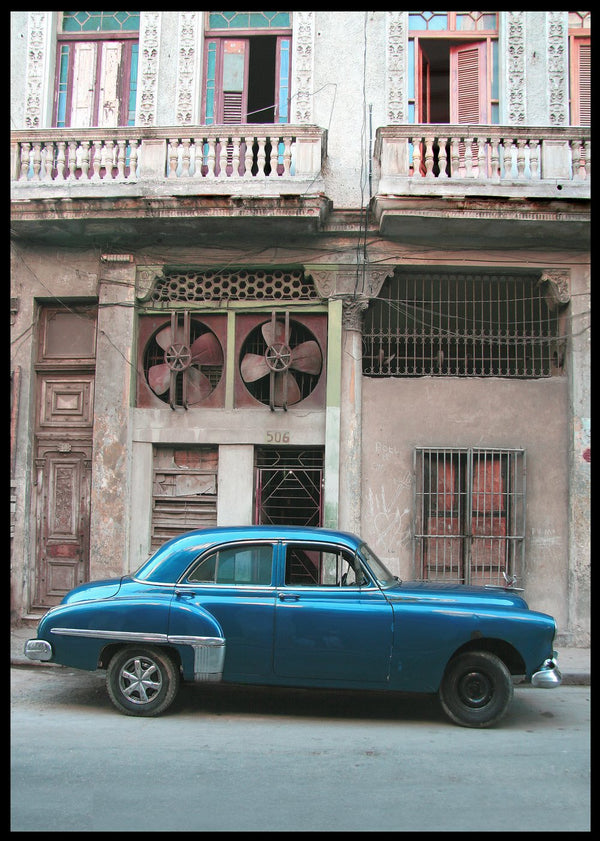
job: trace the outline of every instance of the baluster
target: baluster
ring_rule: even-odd
[[[240,154],[240,138],[237,136],[233,137],[232,160],[232,169],[231,176],[237,179],[239,176]]]
[[[425,178],[432,178],[433,176],[434,153],[433,152],[433,137],[425,137],[424,144]]]
[[[258,144],[257,159],[257,166],[258,168],[257,175],[265,175],[265,171],[266,153],[265,149],[266,139],[265,137],[257,137],[256,139]]]
[[[245,147],[244,170],[243,177],[247,179],[252,177],[253,148],[253,139],[246,137],[245,140]]]
[[[211,178],[215,178],[215,162],[216,150],[215,148],[216,138],[207,138],[207,177]]]
[[[487,142],[487,138],[481,136],[477,138],[478,150],[477,160],[478,174],[478,179],[486,180],[488,176],[487,169],[487,151],[488,147]]]
[[[448,139],[443,137],[437,138],[438,146],[438,159],[439,175],[438,177],[443,179],[448,177],[447,166],[448,162],[447,147]]]
[[[283,175],[291,175],[292,144],[292,137],[287,137],[284,141],[283,166]]]
[[[113,179],[113,170],[116,166],[115,153],[115,140],[110,140],[105,145],[106,152],[105,155],[105,179]]]
[[[473,177],[472,156],[472,138],[464,138],[464,159],[465,177],[469,178]]]
[[[537,140],[529,141],[530,159],[530,178],[533,180],[539,180],[540,176],[539,167],[539,144]]]
[[[584,140],[582,143],[584,166],[583,176],[586,181],[589,181],[591,178],[591,155],[590,142]]]
[[[129,142],[129,171],[128,180],[132,181],[137,179],[137,169],[139,153],[139,142],[137,139]]]
[[[499,141],[499,139],[492,137],[490,140],[490,179],[494,182],[498,182],[500,179]]]
[[[117,142],[117,173],[116,178],[119,180],[125,180],[125,166],[126,150],[127,140],[122,139]]]
[[[178,140],[172,138],[167,140],[168,146],[168,159],[169,167],[167,175],[168,178],[177,178],[178,149]]]
[[[520,139],[516,139],[515,143],[517,151],[517,179],[521,180],[524,178],[525,162],[525,156],[524,141]]]
[[[33,142],[33,173],[32,180],[40,180],[41,158],[41,142]]]
[[[412,139],[413,147],[413,177],[417,177],[421,175],[421,140],[416,138]]]
[[[43,178],[44,181],[52,181],[54,164],[54,153],[53,142],[48,141],[43,144],[43,161],[44,165]]]
[[[227,177],[227,166],[229,147],[228,138],[224,137],[218,138],[216,149],[218,152],[218,157],[217,161],[218,167],[218,172],[215,170],[215,175],[219,175],[223,177]]]
[[[92,145],[91,141],[82,141],[79,148],[80,156],[81,180],[87,180],[89,177],[90,161],[91,149]],[[69,143],[69,161],[72,162],[70,169],[70,178],[76,179],[77,159],[77,143]]]
[[[451,140],[451,148],[450,152],[451,158],[451,177],[456,178],[460,177],[460,145],[457,137],[453,137]]]
[[[18,180],[27,180],[30,166],[30,161],[31,143],[21,143],[20,148],[20,171]]]
[[[58,181],[64,181],[66,172],[66,145],[65,141],[57,141],[56,170],[57,168],[56,179]]]
[[[100,179],[101,157],[102,153],[102,145],[101,141],[97,140],[93,142],[93,153],[92,166],[93,172],[90,180],[95,181],[99,181]]]
[[[191,158],[190,153],[190,138],[182,138],[181,144],[182,148],[182,164],[181,177],[189,177],[190,173],[190,162]]]

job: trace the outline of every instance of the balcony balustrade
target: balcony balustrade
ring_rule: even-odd
[[[127,185],[127,195],[140,194],[151,185],[153,193],[165,192],[183,194],[209,194],[228,192],[256,194],[267,192],[271,194],[304,192],[307,183],[317,184],[326,150],[326,131],[312,126],[254,125],[232,126],[199,126],[184,130],[180,127],[157,129],[126,128],[108,129],[51,129],[13,132],[11,136],[12,152],[12,180],[18,194],[25,191],[27,197],[59,196],[61,187],[67,193],[96,195],[100,184],[103,194],[116,195],[122,185]],[[319,192],[318,185],[311,192]]]
[[[589,198],[591,170],[591,133],[589,128],[569,127],[516,127],[480,125],[423,124],[383,127],[377,130],[375,156],[380,166],[379,194],[412,195],[468,195]]]

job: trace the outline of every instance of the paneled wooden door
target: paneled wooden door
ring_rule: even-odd
[[[45,609],[59,603],[68,591],[89,578],[89,541],[91,462],[91,442],[78,441],[72,443],[38,442],[38,454],[35,465],[37,498],[36,503],[37,550],[33,602],[33,609]]]
[[[90,578],[89,546],[90,542],[91,477],[94,406],[96,332],[96,306],[74,304],[69,307],[50,307],[41,309],[36,372],[36,413],[33,473],[33,516],[34,554],[32,558],[29,605],[34,612],[48,608],[58,603],[70,589]]]

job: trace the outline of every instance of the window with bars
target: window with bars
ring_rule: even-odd
[[[470,449],[438,449],[416,448],[415,453],[415,521],[414,527],[415,573],[421,579],[483,585],[503,585],[514,578],[520,579],[523,566],[525,515],[525,450],[504,450],[476,448]]]
[[[563,372],[565,344],[564,329],[564,308],[556,305],[538,276],[510,276],[486,274],[442,273],[436,274],[398,273],[386,281],[377,299],[372,301],[365,316],[363,331],[363,373],[368,376],[416,377],[421,376],[465,376],[531,378],[546,377]]]

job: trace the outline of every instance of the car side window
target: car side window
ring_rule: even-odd
[[[326,586],[331,587],[358,586],[365,585],[369,583],[356,556],[344,549],[330,546],[296,545],[287,545],[286,551],[285,584],[296,586]]]
[[[245,544],[218,549],[203,556],[191,571],[186,580],[190,583],[242,584],[269,585],[272,580],[273,548],[272,544],[264,544],[252,545]]]

